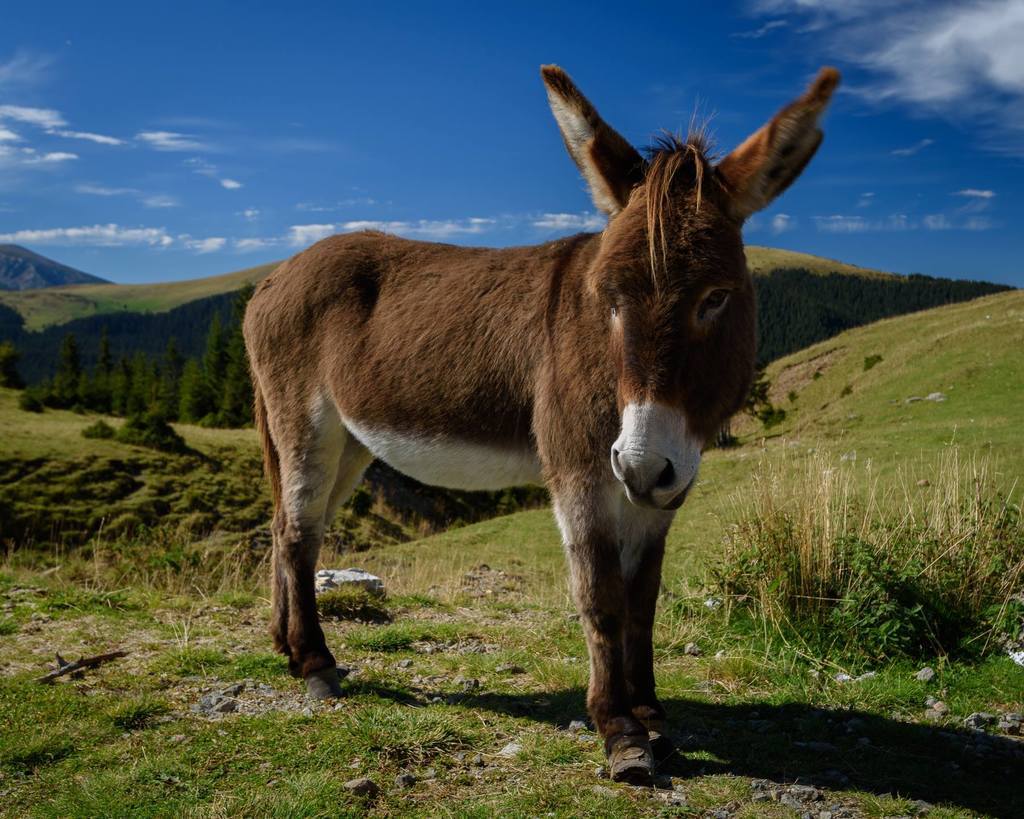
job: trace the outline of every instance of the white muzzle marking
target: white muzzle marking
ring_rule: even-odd
[[[646,402],[642,404],[629,403],[622,414],[621,433],[611,448],[612,471],[625,488],[628,499],[636,505],[665,509],[675,509],[680,505],[697,474],[701,457],[701,442],[690,434],[685,416],[680,411],[655,402]]]

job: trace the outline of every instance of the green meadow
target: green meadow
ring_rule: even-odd
[[[557,529],[547,508],[528,510],[423,536],[427,528],[392,518],[379,502],[343,509],[321,556],[325,568],[359,567],[382,576],[389,594],[383,601],[342,594],[321,601],[329,643],[348,673],[344,700],[310,703],[266,637],[269,508],[253,431],[176,426],[191,450],[179,456],[80,435],[96,416],[18,410],[16,392],[0,390],[0,520],[5,553],[0,570],[0,812],[14,816],[516,816],[955,817],[1024,815],[1024,746],[1012,716],[1024,711],[1024,669],[1009,656],[1024,627],[1024,445],[1024,293],[1012,292],[859,327],[769,366],[770,401],[786,415],[768,428],[746,417],[734,423],[738,446],[706,453],[700,480],[670,533],[655,639],[657,676],[677,744],[652,789],[635,789],[603,779],[601,743],[585,721],[586,650],[569,598]],[[68,660],[117,650],[127,655],[84,673],[40,684],[58,652]],[[12,525],[37,534],[22,541],[9,535]]]

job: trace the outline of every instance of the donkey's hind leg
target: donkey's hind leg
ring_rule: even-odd
[[[314,578],[328,511],[348,435],[332,405],[324,401],[316,404],[307,417],[286,422],[283,415],[272,416],[272,433],[276,443],[281,483],[281,502],[273,521],[275,615],[270,629],[282,629],[292,673],[305,679],[310,694],[319,698],[340,696],[341,691],[334,658],[327,646],[319,620],[315,599]],[[274,634],[276,643],[282,642],[280,634]]]

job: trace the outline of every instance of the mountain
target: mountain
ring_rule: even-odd
[[[81,271],[38,254],[18,245],[0,245],[0,290],[13,291],[26,291],[71,285],[90,284],[110,284],[106,280]]]

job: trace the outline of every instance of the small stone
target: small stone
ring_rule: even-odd
[[[603,779],[609,779],[609,773],[607,767],[602,765],[596,768],[594,772],[596,778]]]
[[[484,767],[486,763],[482,755],[477,753],[471,760],[473,766],[480,767]]]
[[[944,717],[949,713],[949,709],[945,702],[940,700],[934,700],[930,705],[928,710],[932,712],[939,717]]]
[[[975,712],[965,718],[963,723],[965,727],[978,730],[983,728],[996,722],[996,715],[985,712]]]
[[[925,800],[919,799],[911,802],[911,804],[914,810],[915,814],[920,815],[927,813],[932,809],[933,805]]]
[[[694,642],[687,642],[684,647],[684,654],[690,656],[698,657],[702,655],[702,651],[698,645]]]
[[[927,479],[921,479],[917,481],[917,486],[922,488],[930,486],[930,481]]]
[[[812,786],[804,785],[792,785],[789,790],[790,794],[803,801],[815,801],[821,799],[822,795],[818,789]]]
[[[925,666],[914,675],[916,680],[926,683],[930,682],[935,678],[936,674],[933,668]]]
[[[358,796],[373,797],[379,793],[379,788],[370,778],[362,777],[345,782],[343,786],[346,790]]]
[[[1017,735],[1021,733],[1024,722],[1024,714],[1010,712],[1002,715],[997,724],[997,728],[1005,733]]]
[[[842,672],[838,672],[840,673],[835,674],[833,678],[836,682],[841,684],[850,682],[854,679],[850,675]]]
[[[396,776],[395,783],[399,788],[407,789],[413,787],[417,782],[416,776],[407,772],[406,773],[402,773]]]
[[[229,697],[234,697],[238,695],[243,691],[245,687],[244,683],[236,683],[226,687],[219,692],[224,696]]]
[[[370,594],[377,597],[385,597],[384,585],[381,578],[359,569],[350,568],[348,569],[322,569],[317,572],[315,578],[315,592],[318,594],[344,586],[353,586],[363,588]]]
[[[514,664],[503,664],[496,667],[495,672],[501,674],[509,674],[516,675],[525,673],[525,669],[521,666]]]
[[[510,758],[516,757],[522,750],[522,745],[513,741],[505,745],[498,753],[499,756]]]
[[[941,392],[933,392],[926,396],[925,400],[935,402],[942,402],[947,400],[947,396]]]
[[[572,733],[581,733],[588,730],[586,722],[582,720],[572,720],[569,724],[567,730]]]
[[[413,662],[410,658],[406,658],[399,661],[396,665],[396,667],[403,669],[412,667]]]
[[[436,779],[437,774],[435,768],[429,768],[424,770],[422,776],[423,780],[432,780]]]

